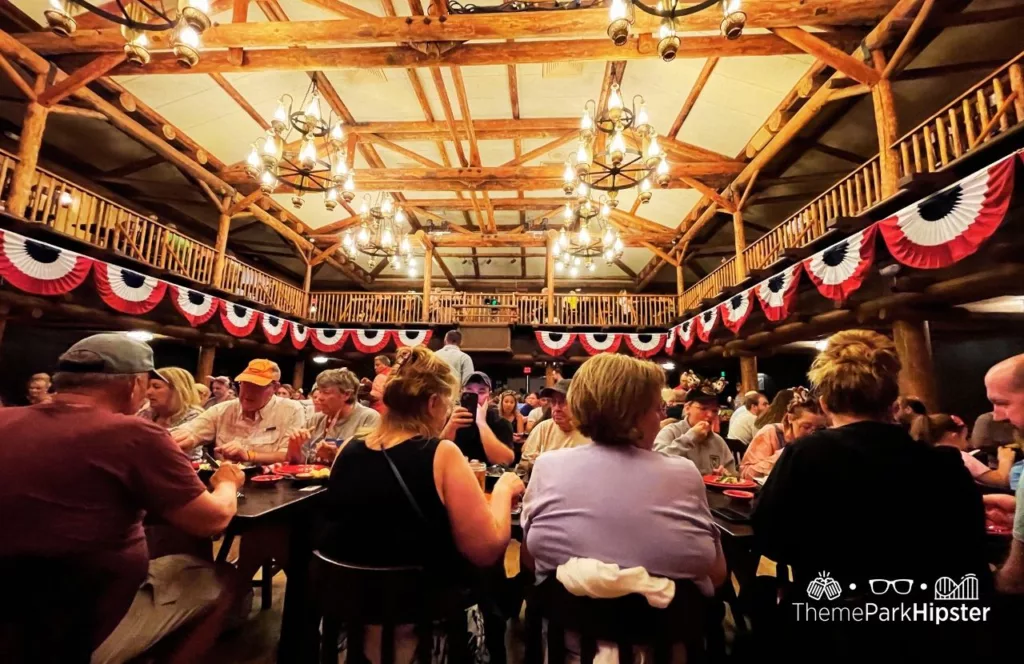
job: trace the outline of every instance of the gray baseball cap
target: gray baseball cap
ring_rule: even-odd
[[[543,388],[540,392],[541,397],[549,398],[554,393],[561,393],[563,396],[567,394],[571,383],[571,379],[565,379],[563,378],[550,387]]]
[[[486,373],[479,371],[475,371],[470,374],[465,383],[465,384],[476,383],[484,384],[489,390],[492,389],[492,383],[490,378]]]
[[[57,370],[61,372],[118,374],[129,374],[148,373],[154,369],[153,352],[149,345],[118,333],[102,333],[85,338],[75,344],[59,357]]]

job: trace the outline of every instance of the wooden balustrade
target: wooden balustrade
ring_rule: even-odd
[[[587,326],[668,327],[676,316],[676,296],[668,295],[603,294],[586,294],[563,293],[555,295],[555,320],[549,322],[561,326]]]
[[[896,142],[892,147],[899,153],[900,178],[937,171],[999,135],[1024,122],[1024,52],[963,94]],[[785,221],[745,248],[744,255],[748,271],[764,269],[781,259],[786,249],[803,247],[824,236],[839,218],[859,216],[883,200],[880,159],[876,156],[827,190]],[[712,298],[737,283],[733,257],[686,290],[682,299],[684,310],[699,307],[704,299]]]
[[[306,316],[305,305],[305,294],[303,290],[243,263],[232,257],[226,259],[222,289],[291,315]]]
[[[422,295],[418,293],[385,293],[322,291],[311,293],[311,298],[315,303],[317,313],[309,315],[311,318],[334,324],[395,324],[412,323],[420,321],[422,313]]]
[[[900,156],[900,176],[905,177],[937,171],[974,149],[1024,122],[1024,76],[1022,72],[1023,53],[968,90],[937,113],[899,139],[893,146]]]

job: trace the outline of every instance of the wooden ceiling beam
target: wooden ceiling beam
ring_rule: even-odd
[[[874,85],[880,80],[880,73],[856,57],[852,56],[821,39],[817,34],[812,34],[799,27],[780,27],[772,29],[773,33],[807,53],[824,62],[838,71],[863,84]]]
[[[466,90],[460,67],[450,67],[450,72],[453,82],[463,124],[466,128],[467,136],[469,140],[470,150],[470,166],[482,166],[481,162],[479,148],[474,129]]]
[[[673,138],[677,137],[684,123],[704,88],[719,61],[719,57],[709,57],[706,61],[703,67],[682,106],[668,133],[669,137]]]
[[[262,116],[240,93],[224,76],[218,73],[211,73],[210,76],[213,81],[265,131],[270,130],[270,125]]]
[[[362,20],[380,18],[369,12],[359,9],[339,0],[301,0],[306,4],[317,7],[346,18]]]
[[[443,112],[446,119],[447,126],[454,144],[457,156],[461,165],[465,166],[469,164],[461,143],[450,100],[446,88],[441,71],[439,67],[433,66],[430,70],[432,80],[441,103]]]
[[[567,198],[551,197],[542,197],[532,198],[520,196],[513,198],[491,198],[494,210],[549,210],[562,204],[568,200]],[[406,200],[409,206],[414,206],[427,210],[445,210],[462,211],[474,209],[468,199],[445,199],[411,198]]]
[[[443,165],[415,152],[374,134],[359,134],[364,141],[378,145],[398,154],[406,157],[428,168],[443,168]]]
[[[124,53],[109,53],[98,56],[84,66],[76,70],[59,82],[49,86],[38,96],[37,101],[44,106],[48,107],[57,104],[78,90],[104,75],[126,59]]]
[[[511,160],[501,165],[505,166],[513,166],[520,165],[542,156],[555,149],[572,141],[578,137],[578,131],[574,130],[566,133],[559,137],[525,153],[518,154]]]
[[[648,59],[658,58],[656,38],[645,34],[618,48],[606,37],[600,39],[485,43],[466,43],[441,53],[425,53],[406,46],[341,47],[309,48],[283,47],[245,50],[242,62],[233,61],[227,50],[204,50],[202,59],[192,68],[182,69],[171,52],[155,52],[148,66],[141,68],[123,64],[113,69],[110,75],[135,76],[170,74],[246,73],[260,71],[295,71],[359,69],[527,64],[567,61],[596,61]],[[684,37],[676,58],[692,58],[783,55],[802,54],[803,50],[772,34],[754,34],[731,41],[719,36]],[[860,31],[852,35],[845,30],[834,33],[823,33],[823,43],[852,48],[857,43]],[[68,63],[79,64],[81,57],[69,57]],[[113,48],[85,51],[91,53],[113,50]],[[119,37],[118,48],[123,47],[123,38]]]

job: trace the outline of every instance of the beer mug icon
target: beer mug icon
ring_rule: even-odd
[[[822,571],[817,577],[810,582],[807,588],[808,595],[811,599],[818,600],[824,596],[829,600],[834,600],[841,596],[842,590],[840,585],[828,572]]]

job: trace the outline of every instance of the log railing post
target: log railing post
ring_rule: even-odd
[[[213,346],[202,346],[200,349],[198,363],[195,378],[196,383],[202,383],[207,376],[212,376],[213,372],[215,353],[216,348]]]
[[[312,302],[311,297],[312,261],[312,254],[306,261],[305,271],[302,290],[303,292],[301,307],[301,315],[306,316],[310,315]]]
[[[430,321],[430,307],[432,281],[433,249],[432,245],[425,248],[423,276],[423,290],[421,320],[425,323]]]
[[[39,153],[49,109],[34,100],[27,104],[19,137],[18,160],[14,165],[7,207],[12,214],[23,218],[30,201],[32,183],[37,166]],[[36,81],[36,93],[41,92],[41,86],[45,86],[45,77],[40,75]]]
[[[231,218],[227,211],[221,211],[218,222],[218,230],[216,238],[215,251],[216,251],[213,272],[212,285],[217,288],[223,287],[224,275],[226,263],[226,250]]]
[[[681,252],[680,257],[679,265],[676,266],[676,284],[677,288],[676,307],[675,315],[680,316],[684,310],[683,303],[685,290],[684,265]]]
[[[305,355],[299,354],[295,359],[295,363],[293,372],[292,387],[297,390],[303,389],[304,381]]]
[[[884,199],[897,194],[900,177],[900,157],[894,146],[898,138],[898,118],[896,112],[890,79],[882,78],[871,89],[879,148],[879,159],[881,167],[881,198]],[[884,71],[887,60],[881,50],[872,50],[872,56],[875,70]]]
[[[547,300],[546,305],[547,323],[551,324],[555,322],[554,272],[554,255],[553,250],[557,237],[554,230],[548,231],[546,247],[545,278],[546,292]]]
[[[901,396],[913,396],[919,398],[928,408],[929,412],[937,412],[938,404],[937,393],[934,377],[929,328],[926,321],[906,319],[895,319],[893,323],[893,335],[896,348],[902,367],[898,379]]]
[[[738,206],[733,212],[733,222],[735,253],[734,263],[735,267],[735,283],[738,284],[742,282],[746,279],[748,274],[745,251],[746,245],[743,218],[741,209]]]
[[[740,357],[740,395],[745,394],[746,392],[758,390],[759,383],[758,378],[757,357],[753,355],[744,355]]]

